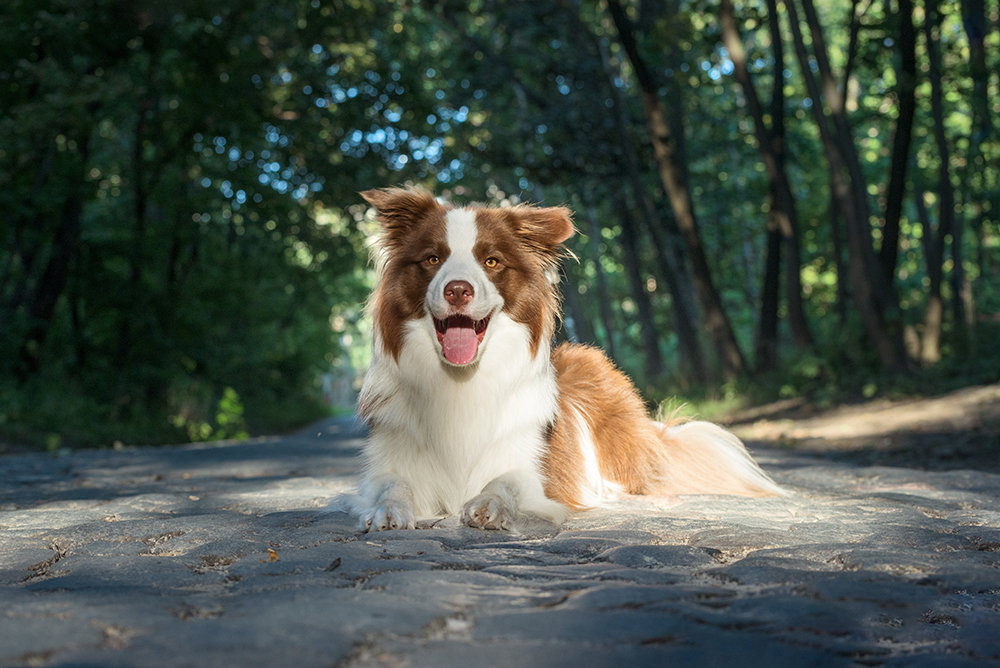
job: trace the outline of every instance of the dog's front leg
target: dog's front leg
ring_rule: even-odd
[[[539,477],[531,471],[511,471],[493,480],[484,487],[481,493],[466,503],[463,509],[461,517],[463,524],[475,528],[495,530],[510,529],[514,518],[519,514],[529,514],[538,516],[558,524],[566,518],[567,510],[564,506],[545,497],[543,488]]]
[[[367,497],[374,498],[374,504],[360,512],[360,528],[367,532],[374,531],[415,528],[413,492],[410,486],[402,477],[389,474],[370,481],[366,485]]]

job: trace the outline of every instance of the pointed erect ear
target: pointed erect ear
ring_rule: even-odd
[[[575,230],[572,221],[572,213],[570,209],[563,207],[542,207],[525,206],[517,208],[517,233],[533,244],[546,250],[552,251],[574,234]]]
[[[434,208],[443,208],[429,192],[413,188],[386,188],[365,191],[360,193],[377,211],[377,219],[387,232],[401,232],[409,229],[414,223],[418,219]]]

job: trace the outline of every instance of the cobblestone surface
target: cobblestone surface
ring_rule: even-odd
[[[352,487],[360,439],[350,422],[333,420],[295,436],[236,444],[0,456],[0,666],[663,666],[933,666],[1000,665],[1000,476],[972,471],[930,473],[900,468],[858,467],[786,452],[757,451],[765,468],[794,493],[790,498],[759,500],[704,496],[635,499],[579,514],[561,527],[522,525],[512,532],[479,532],[447,519],[413,530],[360,535],[346,514],[319,514],[331,496]]]

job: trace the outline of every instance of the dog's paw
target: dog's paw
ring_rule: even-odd
[[[412,509],[405,504],[390,501],[377,506],[366,513],[362,514],[360,528],[366,532],[415,528],[415,517]]]
[[[491,494],[481,494],[465,504],[461,517],[462,523],[470,527],[491,530],[509,529],[514,517],[513,509],[498,496]]]

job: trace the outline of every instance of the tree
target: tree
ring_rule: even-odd
[[[822,93],[813,73],[803,37],[795,0],[786,4],[800,69],[811,99],[811,105],[828,162],[831,186],[845,224],[848,250],[848,279],[853,291],[852,300],[860,315],[868,339],[874,348],[882,367],[889,372],[901,372],[907,365],[898,323],[898,306],[891,286],[877,258],[872,244],[866,186],[846,114],[844,98],[830,66],[823,32],[811,0],[800,0],[811,35],[814,55],[822,83]]]
[[[606,45],[581,21],[581,29],[586,29],[593,37],[603,70],[611,101],[612,117],[621,148],[621,167],[626,175],[642,221],[656,250],[660,271],[672,296],[673,327],[678,337],[682,369],[687,383],[709,376],[695,328],[698,319],[695,307],[688,297],[691,281],[686,268],[663,233],[664,226],[658,218],[649,190],[645,183],[631,133],[632,122],[627,110],[627,102],[616,81],[621,78],[613,66]],[[615,204],[623,223],[623,243],[638,244],[638,231],[633,229],[627,203],[618,195]],[[652,342],[647,338],[646,344],[651,374],[655,379],[662,371],[658,345],[653,353]],[[633,292],[642,292],[642,282],[632,275]],[[637,261],[631,269],[638,270]]]
[[[956,228],[955,199],[952,183],[950,163],[951,153],[944,123],[943,96],[941,73],[941,59],[935,31],[940,19],[936,0],[931,0],[923,27],[928,51],[929,77],[931,85],[931,104],[935,143],[938,151],[937,207],[938,219],[936,227],[928,224],[930,218],[924,211],[924,234],[929,285],[924,334],[921,351],[921,361],[929,365],[940,360],[940,340],[944,309],[941,290],[942,284],[945,241],[951,234],[956,273],[961,259],[961,254],[954,251],[961,248],[961,230]],[[961,301],[960,293],[956,292],[955,299],[956,326],[964,326],[964,314],[961,306],[957,306]]]
[[[898,41],[900,62],[897,73],[897,102],[898,114],[893,135],[893,145],[889,179],[887,189],[885,215],[880,252],[881,261],[890,282],[895,278],[903,201],[906,193],[907,170],[910,160],[910,149],[916,104],[915,91],[917,83],[916,44],[916,33],[913,22],[913,0],[897,0]]]
[[[758,369],[774,369],[777,359],[778,281],[782,240],[787,250],[786,295],[793,336],[800,350],[810,345],[812,338],[802,305],[801,260],[797,215],[794,198],[785,170],[784,141],[784,73],[782,40],[777,22],[776,7],[768,7],[771,18],[771,35],[775,64],[771,110],[772,128],[767,127],[764,112],[748,69],[744,47],[736,25],[731,0],[721,0],[720,13],[723,41],[732,60],[736,77],[741,87],[754,123],[757,145],[769,179],[768,241],[759,335],[757,345]]]
[[[677,224],[685,241],[689,259],[692,265],[696,291],[702,310],[703,323],[715,345],[725,378],[732,379],[742,373],[745,367],[744,359],[714,284],[704,252],[693,205],[684,171],[683,160],[678,156],[672,140],[673,132],[668,125],[653,76],[638,50],[631,23],[620,3],[615,0],[609,0],[607,5],[623,48],[627,54],[638,84],[642,92],[648,131],[663,184],[671,203]]]

